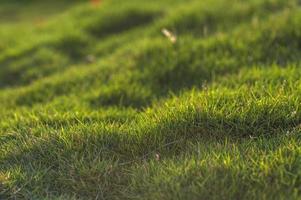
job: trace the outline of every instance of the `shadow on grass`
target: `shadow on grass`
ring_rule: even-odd
[[[128,8],[119,12],[113,11],[109,14],[103,16],[99,19],[96,19],[89,24],[86,28],[87,32],[98,38],[104,38],[116,34],[120,34],[126,31],[143,26],[145,26],[153,22],[162,15],[159,11],[144,9],[145,10],[134,8]]]
[[[70,35],[60,38],[56,41],[40,44],[30,49],[19,53],[18,55],[10,56],[3,60],[0,64],[1,67],[0,72],[0,88],[27,85],[38,79],[54,74],[59,71],[62,71],[63,69],[75,64],[82,63],[86,63],[87,50],[89,46],[89,40],[83,36]]]

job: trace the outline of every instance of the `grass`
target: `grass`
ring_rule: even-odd
[[[301,42],[301,13],[299,0],[230,0],[155,0],[148,2],[137,0],[104,0],[97,8],[84,1],[63,1],[59,3],[28,1],[25,7],[23,2],[0,0],[0,14],[5,20],[0,21],[0,145],[0,199],[193,199],[300,199],[301,195],[301,84],[300,80]],[[177,40],[174,44],[160,32],[165,28],[177,36]],[[6,6],[18,12],[20,18],[2,11]],[[42,16],[40,10],[41,6],[49,10]]]

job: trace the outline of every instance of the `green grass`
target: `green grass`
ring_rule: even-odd
[[[103,0],[98,8],[84,1],[62,1],[58,3],[42,1],[16,1],[0,0],[0,66],[0,199],[167,199],[301,199],[301,191],[301,13],[300,2],[296,0],[155,0],[150,1],[132,0]],[[174,44],[160,32],[165,27],[178,37]],[[5,12],[5,8],[14,10],[18,15]]]

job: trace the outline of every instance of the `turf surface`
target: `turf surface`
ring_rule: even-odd
[[[0,144],[0,199],[167,199],[301,199],[301,189],[301,15],[300,0],[154,0],[150,1],[132,0],[103,0],[98,6],[85,1],[16,1],[0,0]],[[162,33],[162,28],[177,37],[175,42]]]

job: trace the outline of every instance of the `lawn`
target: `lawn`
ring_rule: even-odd
[[[301,199],[301,5],[300,0],[103,0],[98,4],[83,0],[47,1],[43,0],[0,0],[0,199],[28,199],[57,200],[100,199],[116,200],[131,199],[168,200],[247,199]]]

